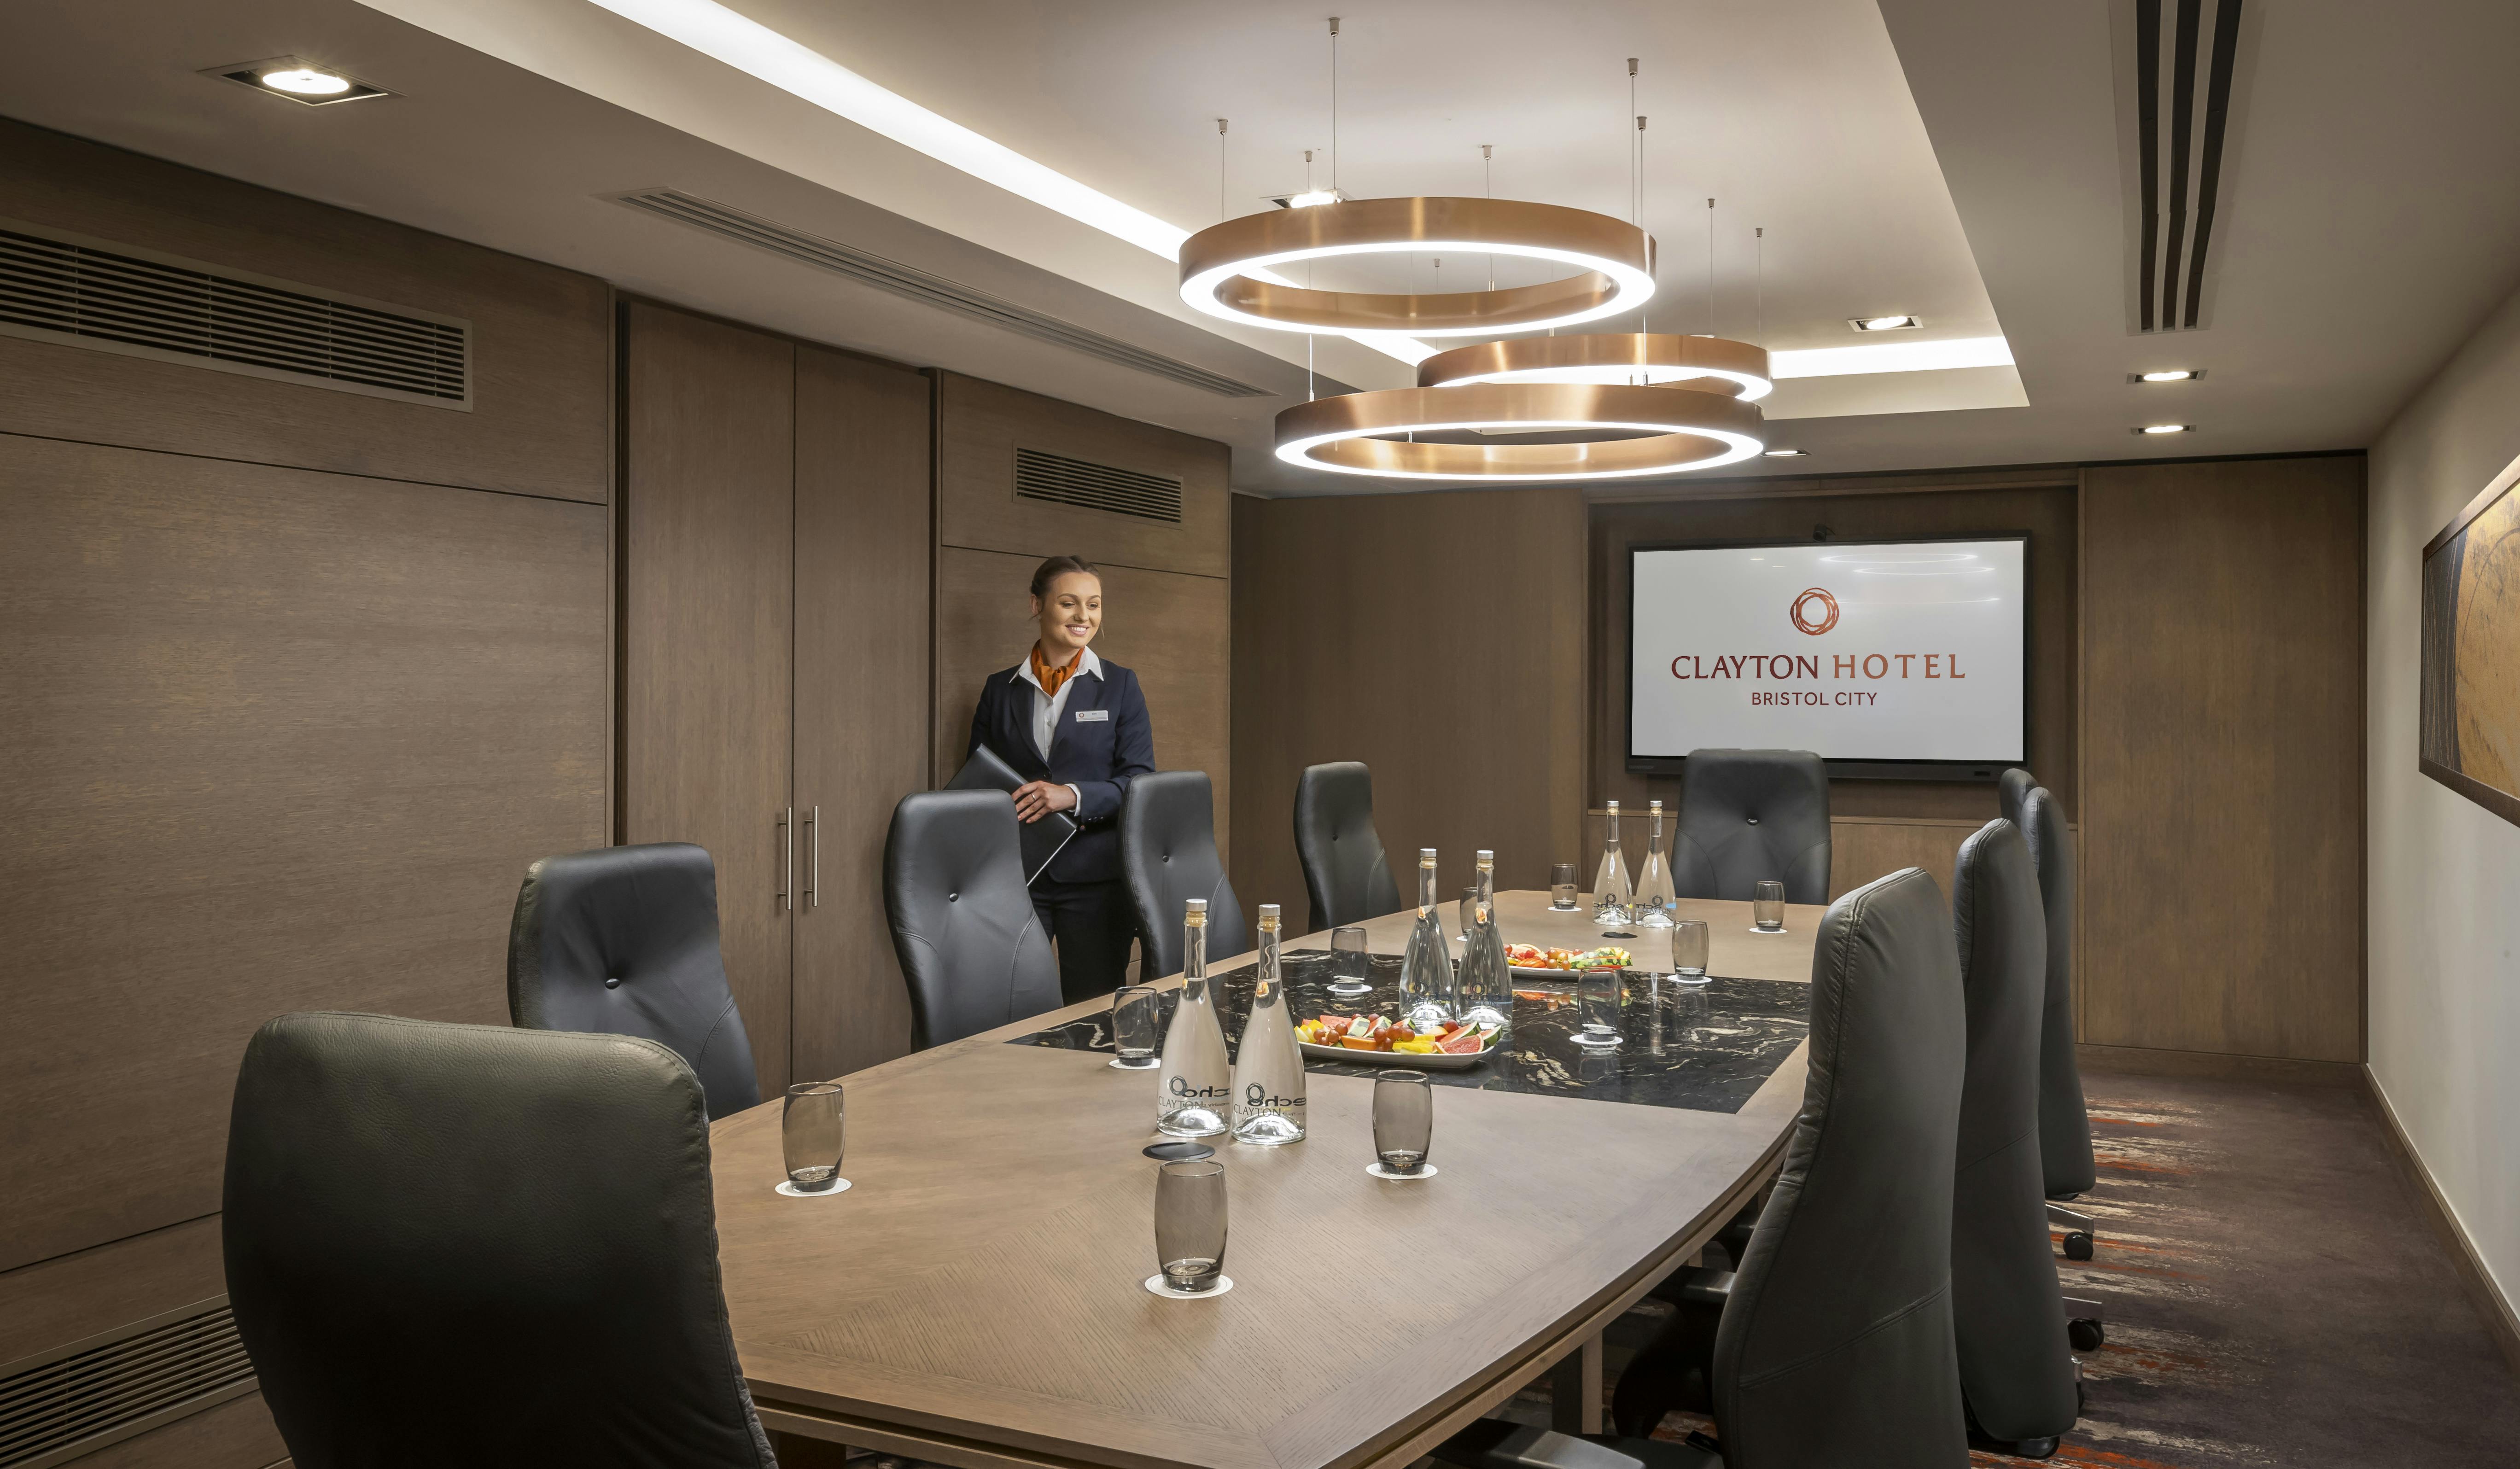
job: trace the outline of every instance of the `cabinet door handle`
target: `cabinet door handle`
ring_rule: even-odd
[[[809,861],[804,891],[809,909],[819,909],[819,805],[810,808],[807,824],[809,834]]]
[[[789,807],[785,809],[779,823],[783,853],[780,894],[783,911],[792,910],[793,827],[793,809]]]

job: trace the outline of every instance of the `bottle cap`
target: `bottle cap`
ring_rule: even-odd
[[[1280,906],[1275,904],[1264,904],[1259,907],[1259,926],[1262,931],[1274,932],[1280,928]]]
[[[1419,853],[1419,861],[1421,866],[1433,865],[1437,857],[1437,849],[1431,848],[1420,848]]]
[[[1605,802],[1606,810],[1614,814],[1619,808],[1620,802],[1615,799],[1610,799]]]
[[[1660,799],[1654,799],[1649,801],[1649,811],[1658,812],[1661,810],[1663,804]]]
[[[1489,850],[1482,849],[1476,852],[1477,864],[1483,868],[1492,866],[1494,853]]]
[[[1189,926],[1204,926],[1207,904],[1206,899],[1186,899],[1185,924]]]

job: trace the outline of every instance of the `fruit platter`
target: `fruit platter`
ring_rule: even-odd
[[[1508,963],[1515,974],[1545,977],[1562,977],[1590,970],[1630,967],[1635,960],[1629,951],[1615,946],[1607,946],[1582,951],[1515,944],[1507,947]]]
[[[1481,1061],[1497,1046],[1497,1028],[1450,1022],[1443,1029],[1420,1034],[1385,1016],[1327,1014],[1298,1023],[1297,1036],[1300,1049],[1310,1058],[1444,1070],[1464,1069]]]

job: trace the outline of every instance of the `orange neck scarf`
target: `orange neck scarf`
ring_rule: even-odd
[[[1040,645],[1036,642],[1029,654],[1030,665],[1037,681],[1046,695],[1055,697],[1065,682],[1081,667],[1083,654],[1081,649],[1063,667],[1056,668],[1049,666],[1044,657]]]

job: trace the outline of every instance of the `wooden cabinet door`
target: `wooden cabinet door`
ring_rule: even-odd
[[[881,903],[881,859],[892,809],[903,794],[927,788],[930,654],[930,381],[917,372],[801,346],[797,351],[795,452],[795,790],[801,818],[816,818],[802,860],[811,890],[793,920],[792,1061],[797,1078],[832,1078],[906,1053],[911,1014]]]
[[[626,842],[691,841],[705,847],[716,863],[723,958],[750,1039],[763,1095],[774,1096],[788,1084],[789,919],[801,833],[781,824],[790,797],[792,489],[794,350],[788,341],[653,306],[638,303],[627,309],[623,417],[625,471],[618,536],[621,552],[621,727],[622,835]]]

